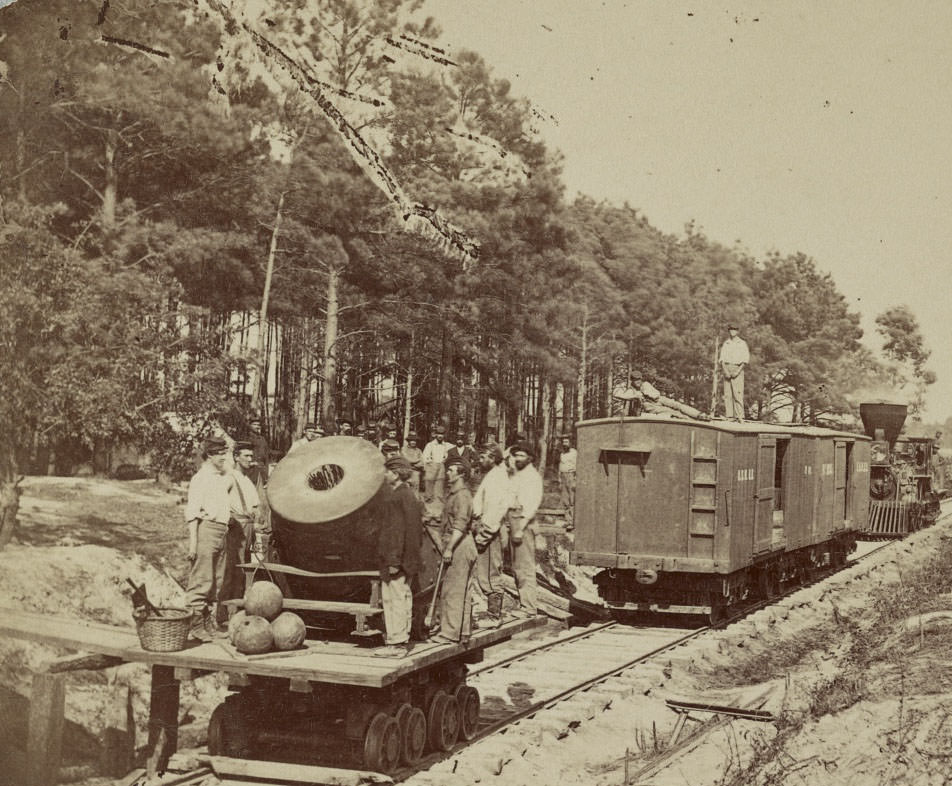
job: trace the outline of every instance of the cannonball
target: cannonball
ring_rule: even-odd
[[[231,616],[228,622],[228,634],[229,640],[233,645],[235,642],[235,636],[238,628],[241,622],[247,615],[246,610],[240,610]]]
[[[268,581],[259,581],[252,584],[245,594],[244,601],[244,608],[249,615],[255,615],[263,617],[270,621],[277,617],[282,608],[283,597],[281,590],[275,583]]]
[[[270,623],[264,617],[247,614],[239,623],[236,630],[234,641],[235,649],[244,654],[257,654],[267,652],[272,649],[273,639]]]
[[[291,650],[300,647],[306,636],[306,629],[304,621],[296,614],[286,610],[272,621],[271,625],[275,648],[279,650]]]

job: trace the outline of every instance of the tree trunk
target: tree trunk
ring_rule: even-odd
[[[110,129],[107,134],[105,145],[105,185],[103,193],[102,210],[104,234],[110,235],[115,227],[118,183],[115,165],[115,156],[118,145],[118,134],[114,129]]]
[[[587,368],[588,336],[588,305],[584,306],[582,329],[581,327],[581,348],[578,380],[577,401],[578,419],[585,419],[585,396],[586,390]]]
[[[19,485],[24,476],[18,474],[18,469],[12,441],[3,446],[0,458],[0,551],[6,546],[16,533],[20,493]]]
[[[321,413],[322,423],[328,434],[333,433],[336,426],[337,360],[337,347],[339,312],[339,294],[340,270],[336,264],[330,263],[328,269],[326,323],[325,330],[323,379],[323,397]]]
[[[258,323],[257,362],[256,382],[252,398],[251,410],[253,416],[259,416],[258,412],[262,391],[264,387],[268,368],[267,357],[265,353],[268,325],[267,320],[270,291],[278,238],[282,221],[285,192],[280,193],[276,214],[275,223],[271,237],[267,261],[264,285]]]
[[[544,478],[547,464],[548,450],[551,434],[551,422],[552,424],[551,412],[554,405],[553,397],[554,393],[548,374],[544,376],[541,393],[542,403],[542,433],[539,448],[539,459],[538,470]]]

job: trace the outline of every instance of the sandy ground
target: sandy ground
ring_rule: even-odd
[[[839,785],[952,783],[948,765],[952,752],[952,626],[942,616],[908,619],[912,613],[952,609],[952,520],[947,516],[940,524],[768,609],[725,631],[709,634],[659,663],[629,674],[606,701],[593,702],[585,718],[523,725],[515,745],[475,746],[448,771],[442,769],[413,779],[419,783],[502,783],[624,784],[627,757],[628,782],[670,786],[739,786],[743,784],[820,784]],[[153,602],[179,604],[186,563],[180,493],[161,490],[149,481],[124,482],[73,478],[30,478],[25,482],[19,538],[0,554],[0,604],[132,626],[127,578],[147,584]],[[67,694],[66,764],[94,759],[98,736],[107,721],[111,685],[130,685],[141,745],[145,740],[149,674],[134,664],[104,671],[70,675]],[[24,739],[25,700],[34,668],[60,654],[47,647],[0,640],[0,773],[12,747]],[[673,696],[769,710],[777,722],[690,720],[674,753],[667,746],[677,716],[665,707],[664,699]],[[207,715],[224,695],[223,678],[210,676],[182,685],[182,720]],[[564,569],[566,544],[556,537],[546,560]]]

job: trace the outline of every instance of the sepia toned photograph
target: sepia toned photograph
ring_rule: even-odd
[[[0,786],[364,786],[529,786],[936,786],[952,782],[952,514],[952,341],[947,314],[952,275],[952,6],[932,0],[718,4],[624,0],[0,0]]]

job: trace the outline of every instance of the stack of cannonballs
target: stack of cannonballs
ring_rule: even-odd
[[[258,581],[251,585],[244,597],[244,607],[229,619],[228,630],[230,641],[238,651],[244,654],[259,654],[276,650],[280,651],[298,649],[306,638],[306,627],[300,616],[289,611],[282,612],[283,596],[279,586],[269,581]]]

